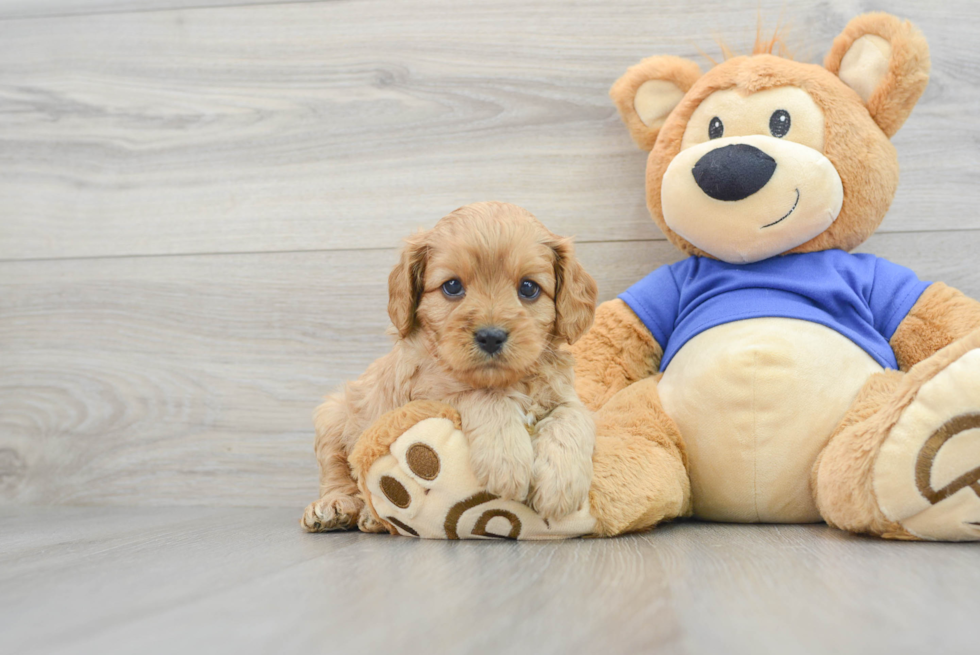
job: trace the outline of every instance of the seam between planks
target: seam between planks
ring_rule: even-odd
[[[327,253],[338,252],[356,252],[393,251],[397,250],[397,246],[378,246],[374,247],[326,248],[274,250],[194,252],[168,253],[147,253],[129,254],[52,257],[24,258],[0,258],[0,264],[11,264],[25,262],[69,261],[160,258],[257,255]],[[575,240],[576,245],[589,244],[620,243],[653,243],[666,241],[666,237],[658,239],[620,239],[598,240]]]
[[[292,249],[276,250],[212,251],[168,253],[146,253],[49,257],[0,258],[0,264],[30,263],[53,261],[75,261],[160,258],[226,256],[294,254],[345,252],[397,251],[397,246],[376,246],[371,247]],[[910,234],[947,234],[980,232],[980,227],[969,229],[941,230],[905,230],[878,232],[871,236]],[[666,237],[645,239],[589,239],[575,240],[576,245],[623,243],[654,243],[666,241]]]

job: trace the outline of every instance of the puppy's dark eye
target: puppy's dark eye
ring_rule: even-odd
[[[788,132],[790,130],[791,122],[790,114],[784,110],[776,110],[771,116],[769,126],[770,132],[774,137],[781,138],[785,136]]]
[[[530,280],[525,279],[519,284],[518,291],[520,297],[525,300],[532,300],[537,298],[540,293],[540,286],[536,283]]]
[[[442,286],[442,290],[445,295],[449,297],[461,297],[464,293],[464,288],[460,280],[454,278],[446,282]]]
[[[720,118],[716,116],[712,118],[709,124],[708,134],[710,139],[716,139],[722,137],[724,133],[724,126]]]

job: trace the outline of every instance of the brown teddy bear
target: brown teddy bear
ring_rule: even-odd
[[[616,520],[600,519],[609,533],[643,528],[663,519],[690,514],[703,519],[743,522],[825,522],[847,530],[902,539],[975,540],[980,532],[980,304],[941,283],[921,283],[911,271],[872,256],[847,254],[877,229],[894,195],[898,179],[897,154],[888,139],[901,127],[926,86],[930,59],[924,37],[909,23],[884,14],[867,14],[854,19],[834,42],[822,68],[762,53],[729,59],[703,75],[694,63],[675,57],[652,57],[631,68],[610,91],[635,142],[650,152],[646,174],[648,209],[669,240],[691,258],[658,270],[598,310],[595,327],[575,348],[577,389],[584,403],[596,410],[600,438],[649,442],[633,469],[659,484],[627,512],[597,463],[592,502],[597,510],[615,505]]]
[[[577,394],[595,413],[597,433],[589,506],[560,526],[551,525],[517,502],[495,499],[473,486],[457,415],[437,404],[407,406],[378,422],[364,441],[376,446],[351,455],[352,470],[375,515],[394,533],[446,538],[604,536],[647,529],[661,521],[684,516],[735,522],[825,522],[847,530],[898,539],[977,540],[980,528],[980,304],[941,283],[923,283],[911,271],[870,255],[848,254],[878,228],[895,193],[898,179],[897,156],[888,139],[901,127],[928,83],[928,44],[911,24],[882,13],[856,17],[835,41],[823,67],[771,55],[772,43],[757,46],[755,55],[728,59],[703,75],[695,63],[676,57],[652,57],[629,69],[610,91],[635,142],[649,152],[646,196],[653,219],[688,259],[660,268],[615,299],[599,306],[593,328],[574,347]],[[422,481],[425,491],[402,513],[382,496],[377,477],[393,467]],[[445,481],[417,477],[403,454],[416,442],[424,445],[447,463]]]

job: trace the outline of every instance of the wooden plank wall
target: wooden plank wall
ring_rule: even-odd
[[[633,147],[607,96],[608,86],[631,64],[650,54],[678,54],[707,64],[698,49],[716,55],[715,34],[741,52],[751,47],[759,8],[771,28],[782,12],[799,59],[818,61],[851,16],[883,8],[916,21],[932,43],[933,80],[908,124],[895,138],[903,171],[901,190],[881,230],[862,247],[978,296],[980,93],[980,6],[973,2],[764,1],[590,0],[568,4],[541,0],[443,1],[252,2],[245,0],[0,0],[0,503],[301,506],[313,497],[316,485],[310,414],[322,394],[359,371],[388,348],[385,281],[400,238],[468,201],[499,198],[527,206],[557,232],[578,235],[581,256],[608,299],[656,266],[679,259],[646,215],[643,187],[644,154]]]

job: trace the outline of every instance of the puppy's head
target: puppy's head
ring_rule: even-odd
[[[411,336],[421,339],[431,353],[456,378],[475,387],[502,387],[534,374],[541,355],[562,341],[573,343],[591,326],[597,294],[596,283],[574,257],[572,242],[548,231],[533,215],[519,207],[505,203],[491,202],[463,206],[442,219],[431,229],[408,238],[399,263],[389,276],[389,314],[402,339]]]

